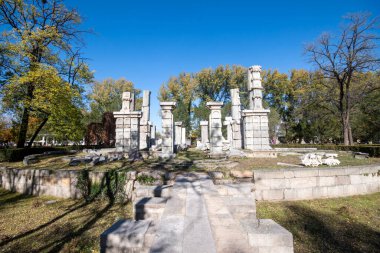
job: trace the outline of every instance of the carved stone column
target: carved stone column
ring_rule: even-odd
[[[208,121],[200,121],[201,133],[201,142],[203,145],[207,145],[208,142],[209,144],[209,132]]]
[[[164,158],[169,158],[173,157],[174,153],[174,122],[173,115],[172,111],[173,111],[176,105],[176,102],[161,102],[160,104],[161,108],[162,126],[162,152],[161,157]]]
[[[220,102],[209,102],[205,105],[210,109],[209,123],[210,149],[210,153],[213,154],[222,154],[223,152],[223,145],[222,126],[222,122],[221,109],[224,103]]]
[[[239,149],[243,148],[243,144],[242,142],[243,138],[242,133],[242,127],[241,122],[242,124],[241,111],[241,105],[239,93],[239,89],[232,89],[230,90],[231,96],[231,114],[232,118],[231,127],[232,132],[231,143],[231,147]]]
[[[263,88],[261,83],[261,79],[260,75],[261,71],[261,66],[253,66],[248,69],[248,88],[249,92],[250,106],[249,110],[243,110],[242,113],[244,129],[244,148],[252,150],[270,150],[271,148],[269,144],[269,136],[268,115],[270,111],[269,109],[264,109],[262,105],[262,92]]]

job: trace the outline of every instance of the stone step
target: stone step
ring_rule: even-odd
[[[244,228],[248,234],[249,244],[252,248],[254,250],[258,252],[267,252],[290,253],[294,253],[293,244],[293,237],[291,233],[281,226],[272,220],[268,219],[261,219],[256,223],[251,223],[248,221],[242,222]]]
[[[195,252],[216,253],[213,239],[206,208],[204,203],[202,189],[199,182],[196,179],[202,180],[202,176],[198,178],[193,175],[178,176],[173,187],[172,195],[168,200],[159,225],[157,229],[157,233],[151,248],[151,252],[174,252],[188,253]]]
[[[104,232],[101,237],[101,252],[160,252],[185,253],[200,252],[205,253],[244,252],[268,252],[289,253],[293,252],[293,239],[292,234],[272,220],[257,220],[256,215],[256,205],[251,184],[215,186],[210,178],[203,174],[190,173],[177,177],[170,196],[166,198],[154,197],[140,199],[134,204],[136,218],[146,220],[128,221],[114,224],[111,228]]]
[[[155,197],[145,197],[147,198],[142,198],[135,201],[134,208],[134,215],[136,220],[144,220],[148,219],[155,220],[159,220],[165,208],[167,200],[167,198]]]
[[[114,224],[100,235],[100,252],[104,253],[133,252],[145,252],[149,249],[144,248],[144,240],[145,234],[150,226],[151,220],[144,220],[134,221],[129,219],[127,220],[120,220]]]

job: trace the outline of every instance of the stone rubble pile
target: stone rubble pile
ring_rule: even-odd
[[[320,165],[324,164],[329,166],[333,166],[341,164],[339,163],[341,162],[337,159],[338,155],[339,154],[331,153],[308,153],[301,157],[301,163],[305,166],[317,167]]]

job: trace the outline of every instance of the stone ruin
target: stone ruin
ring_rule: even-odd
[[[123,92],[122,97],[122,106],[121,110],[113,113],[116,120],[115,139],[115,143],[116,151],[126,153],[129,158],[137,158],[141,155],[141,151],[148,151],[155,143],[155,126],[150,121],[150,96],[151,92],[147,90],[143,90],[143,96],[142,107],[141,111],[135,111],[135,95],[131,92]]]
[[[269,141],[269,136],[268,115],[271,110],[263,108],[262,102],[263,96],[262,92],[263,88],[261,82],[261,66],[256,65],[248,68],[248,81],[247,86],[249,93],[249,109],[242,110],[239,93],[239,89],[231,89],[231,116],[224,119],[223,124],[227,129],[227,140],[224,139],[222,132],[221,109],[224,103],[218,102],[208,102],[207,106],[210,110],[209,121],[200,121],[201,133],[201,140],[197,144],[198,149],[209,150],[211,156],[220,155],[224,153],[230,155],[257,157],[276,157],[276,153],[272,151]],[[243,148],[246,152],[241,152]]]

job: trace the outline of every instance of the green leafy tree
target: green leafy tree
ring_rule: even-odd
[[[81,84],[89,82],[92,75],[80,54],[79,49],[81,45],[79,25],[81,21],[79,14],[73,9],[68,9],[61,0],[42,1],[28,0],[0,0],[0,22],[2,33],[0,48],[2,55],[0,59],[0,67],[1,81],[7,92],[8,99],[13,94],[13,101],[20,105],[17,111],[12,111],[19,117],[20,125],[17,146],[24,147],[28,130],[29,120],[32,113],[38,117],[42,116],[41,127],[37,128],[36,136],[46,122],[46,114],[43,110],[42,101],[36,101],[40,98],[35,93],[40,92],[44,93],[49,92],[50,78],[41,71],[53,71],[50,67],[56,69],[55,73],[70,87],[70,94],[82,92]],[[80,96],[73,96],[74,104],[78,105],[81,98]],[[44,103],[53,103],[48,98]],[[38,84],[34,82],[37,76]],[[13,90],[5,87],[11,86]],[[58,80],[58,76],[52,78]],[[50,115],[55,113],[51,110]],[[41,106],[32,107],[37,104]],[[32,144],[31,140],[28,146]],[[56,82],[62,84],[64,82]]]
[[[13,111],[17,111],[23,108],[29,108],[29,116],[34,118],[38,123],[29,143],[30,146],[46,123],[50,132],[60,139],[80,140],[83,136],[83,129],[81,123],[82,114],[77,103],[80,99],[80,94],[77,89],[72,89],[71,85],[62,79],[55,68],[47,66],[41,64],[38,68],[36,68],[22,76],[14,76],[8,80],[7,84],[3,90],[3,105],[7,108]],[[33,95],[33,99],[28,99],[27,95],[23,89],[28,83],[33,83],[34,88]]]
[[[134,88],[134,84],[130,81],[123,78],[116,80],[110,78],[99,82],[94,82],[92,85],[92,89],[88,96],[90,103],[90,111],[88,115],[86,120],[87,124],[91,122],[100,122],[104,113],[107,112],[119,111],[122,106],[122,98],[121,94],[127,91],[134,92],[137,98],[141,92],[140,90]],[[136,109],[141,108],[141,99],[136,99]]]

